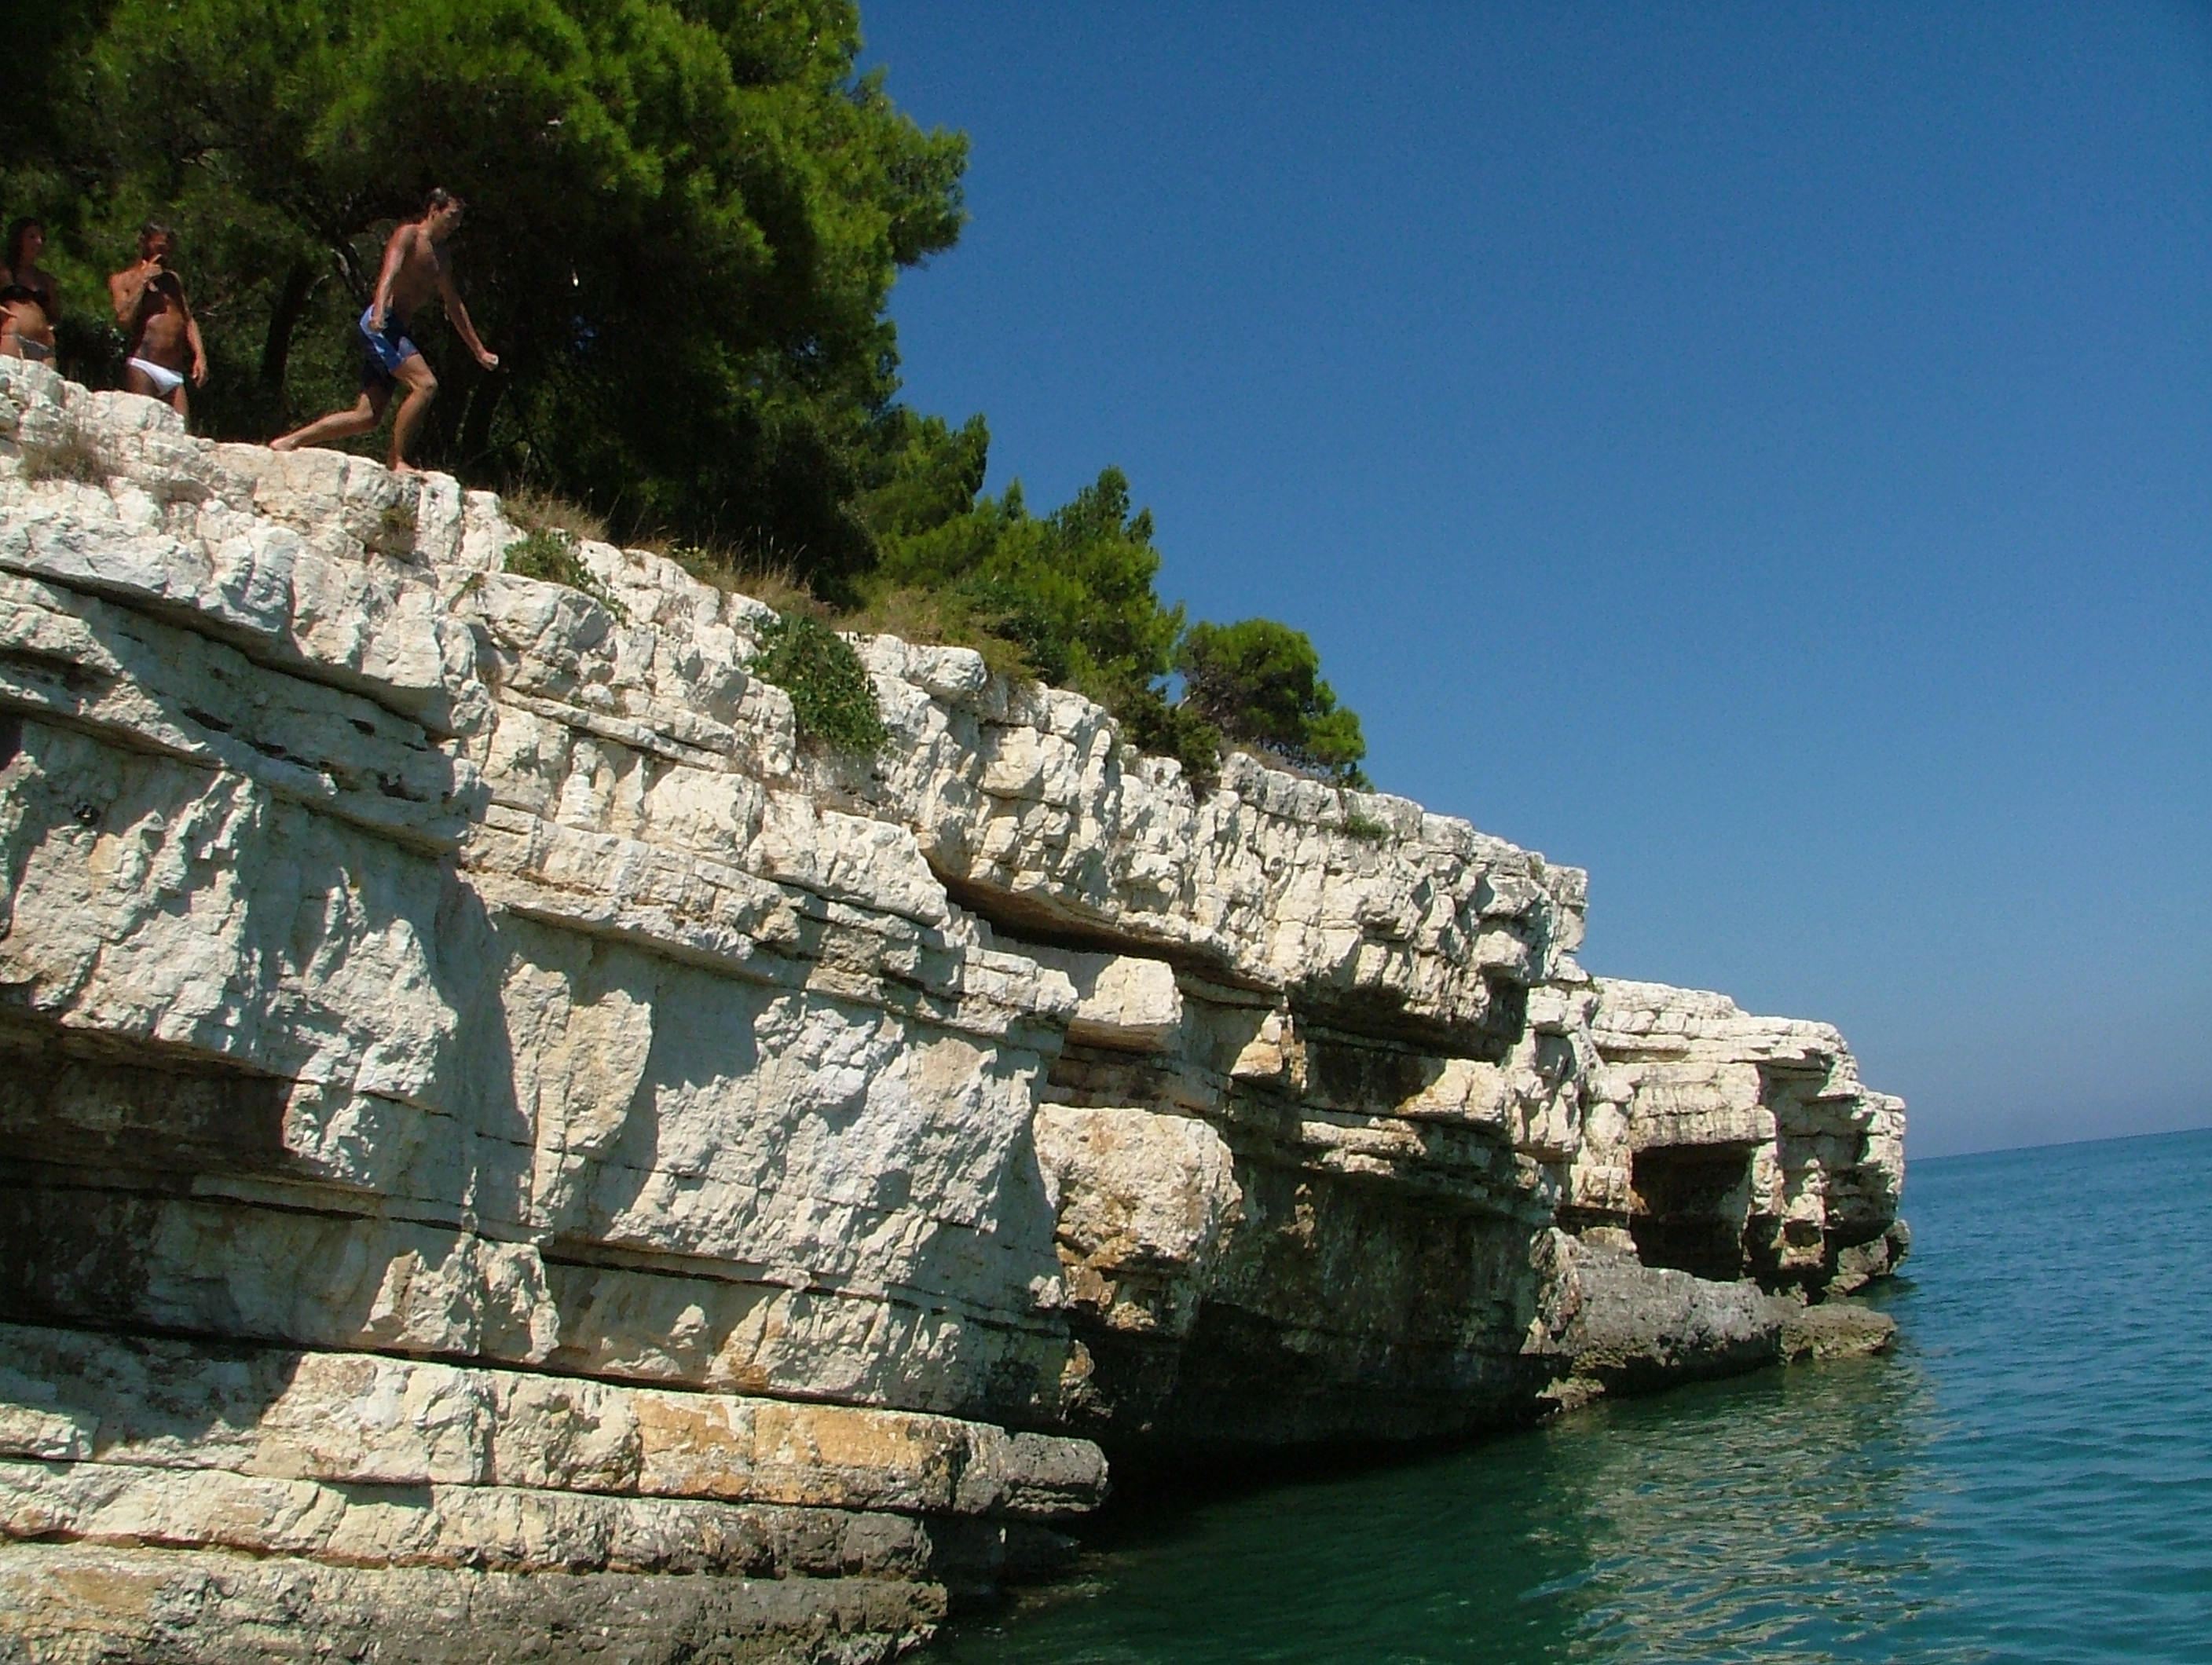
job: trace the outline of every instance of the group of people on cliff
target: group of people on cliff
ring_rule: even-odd
[[[352,406],[340,409],[270,441],[280,452],[353,437],[375,429],[397,392],[405,390],[394,421],[389,460],[395,471],[409,471],[405,453],[439,383],[410,335],[413,318],[434,298],[441,301],[456,332],[487,371],[500,362],[481,342],[452,279],[442,246],[460,224],[466,205],[450,191],[433,188],[418,215],[397,225],[387,240],[374,295],[355,325],[361,362],[359,397]],[[164,402],[189,419],[189,388],[205,386],[210,370],[204,343],[174,264],[179,243],[169,226],[149,221],[138,233],[137,260],[108,277],[109,299],[126,343],[125,391]],[[40,264],[47,229],[38,218],[25,216],[9,225],[0,277],[0,356],[53,363],[63,303],[58,283]]]

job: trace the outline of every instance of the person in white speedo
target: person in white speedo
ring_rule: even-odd
[[[109,277],[109,288],[115,314],[130,343],[125,368],[126,390],[168,403],[180,416],[188,417],[187,374],[192,386],[204,386],[209,367],[198,322],[191,314],[180,280],[170,266],[175,250],[175,237],[168,227],[150,221],[139,231],[139,261]]]

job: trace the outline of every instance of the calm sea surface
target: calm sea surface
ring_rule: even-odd
[[[1879,1298],[1901,1325],[1903,1346],[1890,1359],[1794,1369],[1598,1410],[1544,1429],[1395,1468],[1261,1488],[1182,1512],[1157,1510],[1113,1527],[1066,1583],[957,1629],[921,1656],[933,1665],[1244,1665],[1248,1662],[1438,1662],[1795,1661],[2212,1662],[2212,1131],[1914,1163],[1904,1209],[1917,1234],[1909,1273]]]

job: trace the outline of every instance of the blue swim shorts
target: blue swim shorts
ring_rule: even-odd
[[[374,309],[373,306],[362,313],[357,325],[365,347],[362,369],[362,382],[364,391],[388,390],[398,383],[397,369],[406,358],[419,355],[419,348],[406,336],[407,322],[394,311],[387,311],[382,331],[372,331],[369,320]]]

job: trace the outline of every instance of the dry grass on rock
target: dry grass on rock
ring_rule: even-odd
[[[501,494],[501,505],[508,520],[524,533],[562,533],[572,541],[607,542],[607,526],[605,519],[587,507],[536,487],[525,485]]]
[[[744,595],[765,605],[781,615],[799,615],[826,623],[834,619],[834,611],[808,590],[792,564],[727,548],[675,543],[661,544],[647,544],[639,546],[673,560],[694,578],[723,592]]]
[[[920,644],[969,647],[980,653],[991,673],[1023,686],[1037,681],[1036,671],[1019,646],[982,629],[955,598],[917,588],[902,587],[883,592],[841,620],[842,628],[858,633],[887,635]]]
[[[23,441],[20,451],[25,477],[33,483],[64,480],[94,485],[106,485],[111,471],[100,452],[74,421],[69,421],[51,436]]]

